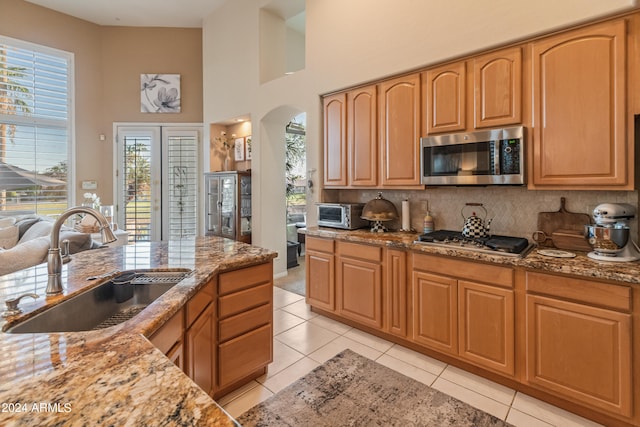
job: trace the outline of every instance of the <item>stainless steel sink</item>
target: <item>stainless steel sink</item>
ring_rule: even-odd
[[[101,329],[119,324],[132,318],[167,291],[189,275],[191,271],[186,269],[174,270],[168,271],[131,271],[122,273],[99,285],[51,308],[10,328],[5,332],[12,333],[36,333],[86,331]]]

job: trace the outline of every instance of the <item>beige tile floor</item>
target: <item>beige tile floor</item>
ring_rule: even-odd
[[[516,426],[539,427],[600,426],[595,423],[526,395],[454,367],[406,348],[311,312],[301,296],[274,286],[274,361],[269,366],[267,374],[218,400],[219,404],[232,416],[237,417],[250,408],[271,396],[306,374],[344,349],[348,348],[364,356],[504,420]]]

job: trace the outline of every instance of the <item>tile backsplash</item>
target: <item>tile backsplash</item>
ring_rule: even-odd
[[[531,241],[533,232],[537,230],[537,217],[539,212],[554,212],[560,210],[560,197],[566,197],[566,209],[570,212],[591,214],[596,205],[603,203],[628,203],[638,208],[638,191],[535,191],[520,187],[438,187],[420,191],[382,190],[383,197],[394,203],[401,216],[401,202],[406,199],[410,201],[411,228],[421,232],[423,228],[423,218],[428,205],[435,222],[435,229],[461,230],[464,222],[461,211],[467,202],[482,203],[487,211],[487,218],[492,219],[491,226],[491,233],[528,238]],[[333,190],[332,198],[336,197],[340,202],[360,202],[365,203],[377,196],[379,190]],[[638,216],[631,221],[631,235],[638,239]],[[395,231],[401,227],[400,221],[392,221],[388,226]],[[472,209],[468,208],[464,211],[468,216]],[[476,212],[479,217],[482,212]]]

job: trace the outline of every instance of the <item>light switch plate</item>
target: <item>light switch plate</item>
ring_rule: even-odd
[[[85,190],[93,190],[97,189],[97,181],[93,180],[91,181],[82,181],[82,189]]]

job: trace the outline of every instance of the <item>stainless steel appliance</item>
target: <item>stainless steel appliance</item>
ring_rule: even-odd
[[[628,204],[624,204],[605,203],[597,206],[593,212],[594,225],[589,224],[585,225],[585,236],[589,244],[593,248],[593,252],[589,252],[587,256],[592,259],[619,262],[628,262],[640,259],[640,249],[637,245],[630,237],[629,221],[635,217],[636,209],[632,206]]]
[[[317,203],[318,223],[319,226],[343,229],[358,229],[368,226],[368,221],[361,218],[363,208],[365,204],[359,203]]]
[[[524,127],[515,127],[474,132],[431,136],[421,139],[421,184],[432,185],[521,185],[525,183],[524,162]]]
[[[535,245],[530,243],[524,238],[496,235],[474,238],[466,238],[461,232],[446,230],[438,230],[418,236],[416,243],[459,250],[466,250],[496,255],[515,257],[525,257]]]

